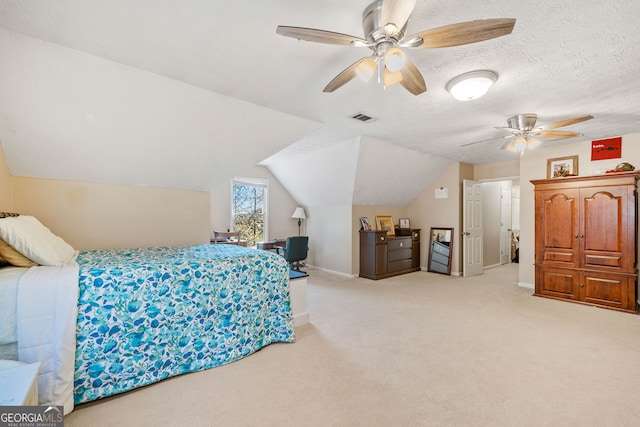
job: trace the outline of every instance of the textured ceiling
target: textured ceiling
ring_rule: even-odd
[[[640,131],[640,101],[637,74],[640,61],[640,33],[637,22],[640,12],[640,2],[603,0],[543,0],[532,2],[517,0],[486,0],[476,2],[443,0],[418,0],[408,25],[407,34],[453,23],[490,18],[516,18],[513,34],[476,44],[442,49],[409,50],[407,55],[423,74],[429,91],[416,97],[397,85],[384,90],[380,85],[353,80],[332,94],[321,90],[340,71],[358,59],[369,54],[368,49],[310,43],[276,35],[277,24],[309,27],[362,36],[361,15],[370,0],[279,1],[165,0],[66,0],[48,1],[26,0],[0,0],[0,27],[226,95],[320,124],[319,128],[285,147],[277,146],[272,154],[276,157],[309,152],[363,136],[432,156],[478,164],[513,159],[517,155],[500,149],[502,141],[459,147],[466,143],[504,136],[495,126],[506,126],[507,117],[521,113],[538,113],[538,124],[589,114],[595,119],[562,129],[582,132],[584,136],[565,141],[592,140]],[[491,69],[500,77],[486,97],[468,102],[455,101],[444,89],[446,82],[458,74],[479,69]],[[378,119],[368,125],[348,118],[359,111]]]

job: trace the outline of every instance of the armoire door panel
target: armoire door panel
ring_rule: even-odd
[[[579,297],[579,272],[572,270],[553,269],[548,267],[542,268],[537,267],[536,276],[536,292],[543,295],[560,298],[577,300]]]
[[[605,255],[599,254],[593,254],[585,252],[585,260],[584,265],[592,267],[609,267],[619,269],[623,268],[622,262],[623,258],[621,253],[617,254]]]
[[[575,258],[573,252],[565,252],[555,251],[548,249],[544,252],[544,262],[557,262],[571,264],[575,264]]]
[[[560,267],[577,267],[579,263],[577,256],[579,243],[577,233],[579,225],[578,210],[579,191],[574,189],[567,189],[562,191],[552,190],[541,192],[543,211],[541,213],[542,219],[536,232],[542,232],[541,247],[536,249],[540,257],[539,262]]]
[[[587,272],[582,275],[580,287],[580,299],[585,302],[600,305],[604,305],[621,309],[633,309],[636,301],[630,301],[630,296],[633,291],[628,287],[635,286],[635,279],[623,276],[619,276],[602,273]]]
[[[627,191],[625,187],[612,186],[603,188],[591,187],[581,189],[582,223],[580,227],[580,235],[583,254],[581,267],[590,268],[603,267],[609,269],[625,270],[630,267],[623,264],[623,252],[628,245],[626,212],[627,208]]]

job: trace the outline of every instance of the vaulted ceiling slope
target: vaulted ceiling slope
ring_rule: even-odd
[[[525,4],[519,0],[471,2],[443,0],[418,0],[406,30],[409,34],[454,23],[491,18],[516,18],[516,24],[510,36],[452,48],[411,50],[406,53],[424,76],[429,90],[416,98],[397,85],[384,90],[380,85],[353,80],[332,94],[322,93],[322,88],[347,65],[367,55],[368,49],[303,42],[276,34],[277,25],[309,26],[363,37],[361,15],[371,0],[324,0],[231,2],[220,0],[112,0],[104,3],[94,0],[0,0],[0,52],[0,137],[12,173],[59,178],[205,189],[267,158],[273,165],[306,150],[331,150],[345,141],[365,141],[365,137],[394,146],[388,151],[376,153],[354,148],[353,163],[334,169],[307,176],[308,187],[319,187],[328,175],[352,177],[350,188],[335,188],[334,205],[345,199],[374,201],[374,195],[366,195],[366,183],[372,182],[367,162],[393,159],[392,150],[405,150],[440,159],[478,164],[514,159],[516,154],[499,149],[503,133],[493,127],[506,125],[506,119],[514,114],[537,113],[539,124],[590,114],[596,118],[567,128],[585,135],[570,140],[546,142],[547,146],[640,132],[640,104],[637,65],[640,61],[639,2],[624,0],[542,0]],[[498,81],[485,97],[469,102],[455,101],[444,88],[448,80],[462,73],[485,68],[499,73]],[[393,169],[379,166],[380,182],[396,182]],[[378,120],[367,124],[349,118],[360,111]],[[460,145],[496,137],[496,141],[464,147]],[[384,144],[371,143],[372,149],[385,150]],[[424,170],[436,170],[431,161]]]
[[[0,139],[12,174],[16,175],[95,182],[158,186],[162,187],[207,190],[254,166],[263,159],[316,129],[320,124],[107,60],[10,32],[0,30],[0,50],[4,59],[0,72]]]
[[[387,142],[365,136],[343,141],[329,146],[305,146],[305,149],[299,150],[299,144],[273,156],[263,162],[281,182],[286,182],[288,190],[297,201],[306,206],[345,206],[356,205],[405,206],[413,200],[451,164],[451,160],[395,146]],[[320,177],[320,179],[309,179],[309,177]]]

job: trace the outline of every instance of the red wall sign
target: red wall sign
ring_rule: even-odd
[[[592,148],[591,159],[592,161],[597,160],[620,158],[622,157],[621,152],[621,144],[622,140],[621,136],[616,138],[612,138],[600,140],[596,140],[592,141]]]

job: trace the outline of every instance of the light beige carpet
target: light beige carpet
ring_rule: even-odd
[[[210,370],[176,377],[138,390],[80,406],[64,420],[67,427],[82,426],[640,426],[640,316],[535,297],[526,289],[517,287],[517,264],[486,270],[480,277],[463,278],[420,272],[379,281],[345,278],[310,269],[308,296],[311,324],[296,328],[297,342],[292,344],[273,344],[242,360]]]

